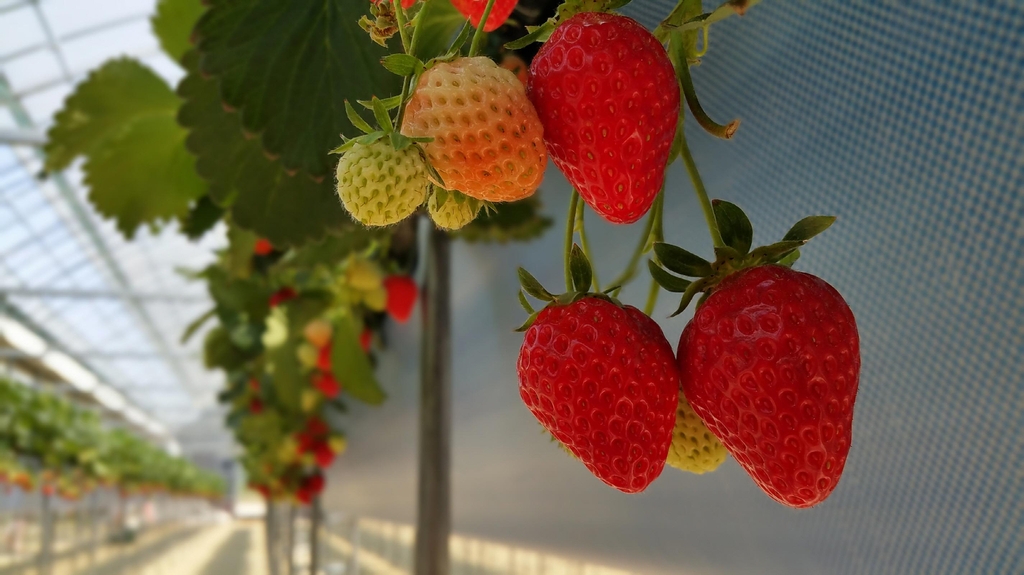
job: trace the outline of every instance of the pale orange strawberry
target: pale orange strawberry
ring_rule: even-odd
[[[438,183],[448,189],[457,190],[471,197],[487,201],[515,201],[532,195],[540,184],[547,161],[547,154],[543,139],[543,128],[522,84],[511,71],[501,68],[487,57],[473,57],[437,64],[422,74],[415,91],[407,106],[401,131],[405,136],[434,138],[423,146],[430,162],[444,181]]]

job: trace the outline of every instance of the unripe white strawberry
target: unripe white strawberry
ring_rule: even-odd
[[[446,230],[458,230],[472,222],[476,217],[482,205],[479,201],[462,195],[457,192],[448,192],[445,201],[439,207],[440,199],[444,194],[435,193],[430,196],[427,205],[429,215],[437,227]]]
[[[385,226],[395,224],[413,214],[426,199],[429,186],[426,167],[418,151],[412,146],[398,152],[385,140],[379,140],[367,145],[356,144],[343,155],[337,167],[337,192],[344,206],[357,221],[367,226]]]
[[[701,474],[715,470],[724,462],[728,455],[727,450],[707,427],[702,422],[688,402],[682,392],[680,392],[676,415],[676,421],[666,464],[681,470]]]

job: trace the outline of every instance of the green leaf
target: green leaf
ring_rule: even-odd
[[[669,317],[675,317],[684,311],[688,306],[697,293],[703,291],[709,282],[709,278],[703,278],[694,282],[688,286],[684,292],[677,310]]]
[[[137,60],[123,58],[109,61],[91,73],[65,101],[63,109],[55,115],[53,125],[48,132],[48,141],[45,147],[46,157],[45,170],[56,171],[66,168],[78,156],[91,154],[94,150],[103,148],[109,138],[119,135],[125,128],[142,117],[172,115],[180,104],[180,100],[161,78]]]
[[[344,104],[347,117],[351,124],[365,134],[368,134],[374,131],[372,127],[358,114],[347,99]],[[376,97],[372,100],[370,108],[372,111],[374,105],[372,102],[377,102]]]
[[[657,241],[654,245],[654,252],[664,267],[673,272],[682,275],[694,277],[706,277],[712,273],[711,263],[683,249],[673,245]]]
[[[539,300],[546,301],[553,301],[556,297],[546,290],[535,277],[522,267],[518,267],[517,272],[519,281],[524,291],[531,296]]]
[[[664,270],[653,261],[648,259],[648,268],[653,279],[664,289],[670,292],[677,293],[683,293],[691,285],[690,281],[673,275]]]
[[[185,53],[191,48],[191,36],[193,28],[205,9],[202,0],[162,0],[158,3],[155,15],[151,19],[152,29],[165,53],[176,62],[180,62]]]
[[[175,121],[173,112],[138,118],[117,135],[104,141],[103,146],[92,151],[84,166],[85,182],[89,189],[89,200],[101,214],[116,221],[117,228],[130,240],[138,227],[144,224],[154,225],[175,218],[186,217],[190,204],[205,193],[207,187],[196,172],[195,161],[183,145],[187,134]]]
[[[753,235],[752,225],[747,217],[739,207],[729,202],[717,199],[712,201],[715,217],[725,244],[733,248],[741,254],[746,254],[752,245]]]
[[[423,62],[414,56],[408,54],[398,53],[390,54],[382,58],[381,62],[385,69],[399,76],[412,76],[423,71]]]
[[[445,56],[454,56],[460,53],[464,46],[474,34],[475,29],[470,21],[467,20],[460,30],[459,34],[452,43]]]
[[[355,227],[337,198],[332,177],[316,181],[303,174],[290,175],[279,162],[268,159],[257,141],[244,138],[239,115],[226,112],[221,105],[217,80],[203,78],[194,72],[195,56],[191,54],[184,58],[191,72],[179,86],[179,92],[186,101],[179,114],[179,122],[190,130],[186,144],[189,150],[197,156],[196,165],[198,172],[210,185],[210,196],[217,204],[228,209],[233,222],[269,240],[277,247],[294,246],[321,239],[328,233],[340,233]]]
[[[252,264],[255,245],[258,239],[257,235],[250,231],[232,224],[227,228],[228,248],[225,255],[227,269],[233,277],[244,278],[250,277],[252,270]]]
[[[187,327],[180,340],[180,343],[184,344],[209,320],[216,317],[216,308],[212,308],[191,322]]]
[[[343,106],[345,100],[366,99],[375,94],[390,95],[400,92],[401,80],[377,64],[386,53],[384,48],[367,41],[357,22],[366,12],[366,3],[349,0],[326,0],[319,2],[283,2],[279,0],[215,1],[196,25],[197,47],[202,56],[201,71],[219,78],[221,95],[226,105],[239,110],[244,130],[259,135],[263,148],[274,157],[278,157],[286,170],[304,172],[315,178],[329,179],[333,164],[328,155],[340,132],[352,135]]]
[[[458,29],[466,23],[466,19],[454,8],[449,0],[430,0],[424,3],[416,19],[419,28],[416,48],[413,55],[424,61],[434,58],[448,51],[449,44]]]
[[[831,216],[809,216],[796,223],[787,233],[782,240],[787,241],[807,241],[829,228],[835,221],[837,217]]]
[[[208,331],[204,344],[204,365],[209,369],[219,368],[226,371],[230,371],[240,367],[251,358],[250,354],[239,348],[232,343],[229,333],[220,325]]]
[[[574,243],[570,252],[570,274],[572,278],[575,290],[578,292],[586,292],[590,289],[593,279],[593,271],[590,263],[583,251],[578,245]]]
[[[220,222],[224,214],[224,209],[213,202],[208,195],[202,195],[191,207],[188,213],[181,221],[181,231],[191,240],[195,241],[200,239]]]
[[[335,326],[331,355],[333,372],[345,391],[355,398],[371,405],[379,405],[387,397],[377,381],[368,357],[364,352],[360,344],[358,327],[350,315],[346,315],[337,322]]]
[[[541,215],[539,201],[535,195],[520,201],[498,204],[495,210],[482,213],[472,222],[453,235],[470,242],[485,241],[503,243],[510,241],[527,241],[538,237],[553,224],[551,219]]]

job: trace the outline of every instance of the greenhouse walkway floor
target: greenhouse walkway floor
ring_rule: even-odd
[[[107,560],[100,560],[91,568],[69,570],[76,575],[220,575],[266,575],[264,531],[261,522],[229,522],[188,528],[157,535],[149,541],[139,541],[131,552],[120,554]],[[57,567],[55,575],[63,570]]]

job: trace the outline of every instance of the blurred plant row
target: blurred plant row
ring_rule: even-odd
[[[225,486],[221,476],[203,470],[124,430],[106,428],[96,413],[76,407],[63,397],[0,378],[0,480],[8,489],[13,485],[29,492],[39,486],[45,494],[56,494],[67,499],[75,499],[100,486],[118,488],[124,494],[164,493],[212,498],[221,496]]]

